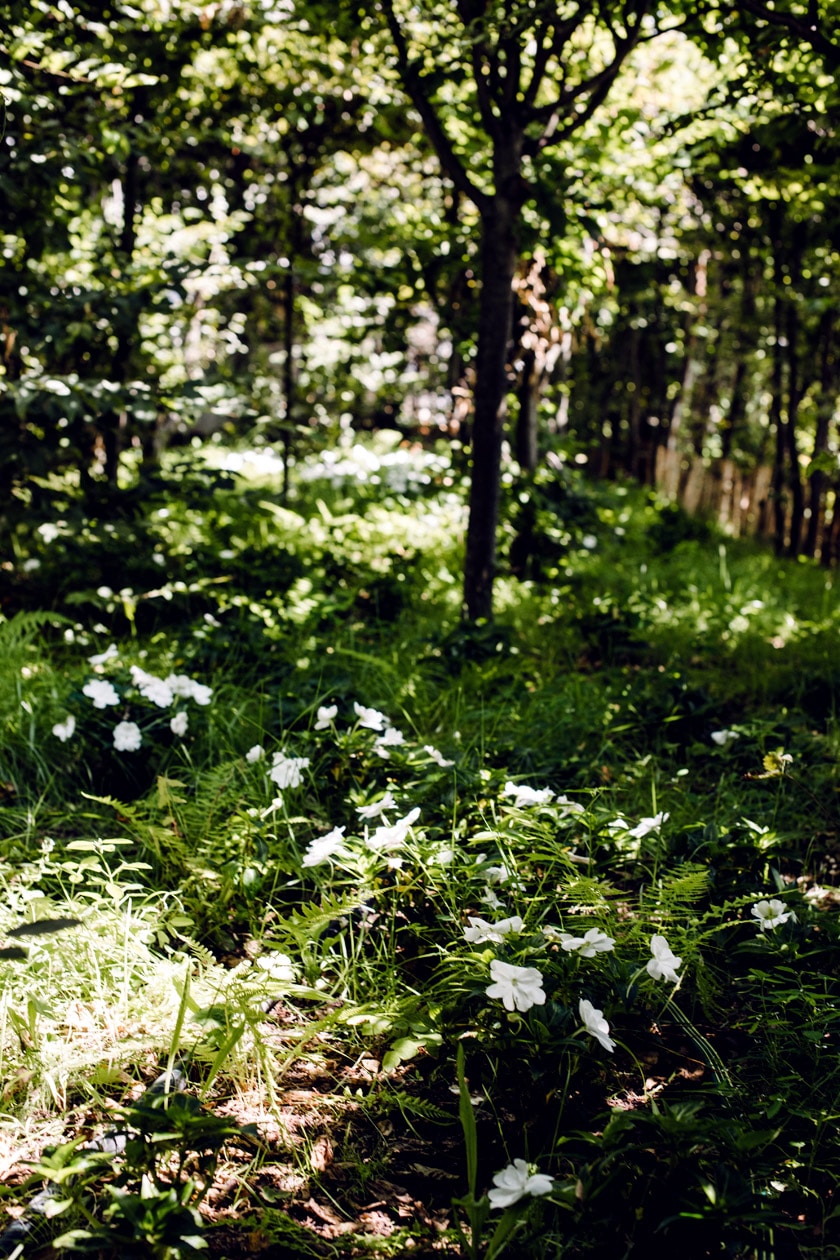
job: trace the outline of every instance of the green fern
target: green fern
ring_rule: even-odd
[[[643,912],[665,918],[677,917],[694,907],[708,895],[710,883],[710,870],[705,864],[684,864],[677,873],[661,878],[655,885],[643,890],[640,901]]]
[[[325,893],[320,903],[307,903],[282,920],[273,932],[273,936],[285,937],[299,948],[310,942],[319,938],[327,929],[343,919],[359,907],[358,899],[343,899]]]

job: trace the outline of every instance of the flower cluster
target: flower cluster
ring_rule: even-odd
[[[178,700],[190,700],[200,706],[208,706],[212,697],[212,688],[184,674],[171,674],[164,678],[150,673],[139,666],[133,664],[129,669],[130,684],[126,684],[126,690],[134,689],[142,699],[158,709],[176,708],[169,721],[170,731],[179,738],[185,737],[189,724],[188,711],[177,707]],[[101,677],[93,677],[82,686],[82,695],[91,702],[93,708],[101,711],[128,703],[112,681]],[[133,752],[142,748],[143,738],[140,724],[126,717],[115,725],[112,732],[113,746],[117,752]],[[77,729],[78,721],[75,714],[70,713],[61,721],[53,725],[52,734],[63,743],[72,739]],[[88,658],[88,663],[95,669],[116,660],[119,654],[115,644],[111,644],[106,650]]]
[[[495,958],[490,964],[491,984],[484,989],[487,996],[501,1001],[507,1011],[523,1013],[546,1002],[543,974],[538,968],[519,966]],[[545,927],[542,932],[548,940],[558,943],[564,951],[588,958],[614,950],[615,940],[599,929],[593,927],[580,937]],[[472,915],[463,936],[472,944],[490,943],[501,944],[513,933],[521,933],[524,928],[523,920],[516,915],[493,924]],[[651,958],[644,968],[653,979],[679,983],[678,970],[683,960],[675,955],[663,935],[655,934],[650,939]],[[610,1036],[610,1027],[602,1012],[587,999],[580,998],[579,1013],[585,1031],[605,1049],[612,1052],[616,1044]]]

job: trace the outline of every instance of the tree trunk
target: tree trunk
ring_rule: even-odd
[[[770,420],[771,428],[775,433],[775,453],[772,483],[772,491],[774,522],[774,547],[777,555],[783,555],[785,543],[787,508],[786,479],[786,456],[787,446],[783,410],[783,381],[784,377],[782,299],[777,296],[775,301],[774,336],[771,383]]]
[[[818,543],[821,536],[825,506],[825,494],[828,484],[828,478],[825,467],[828,460],[828,445],[831,422],[835,409],[836,402],[834,387],[837,368],[834,349],[834,325],[833,312],[829,309],[821,317],[819,331],[820,355],[820,387],[817,405],[817,418],[812,457],[813,467],[809,477],[809,516],[803,554],[812,558],[816,556]]]
[[[540,392],[540,373],[537,363],[537,354],[532,348],[523,352],[521,375],[518,393],[518,409],[515,438],[516,446],[516,459],[524,473],[534,473],[538,460],[538,411]]]
[[[799,332],[798,291],[801,278],[801,249],[798,239],[802,232],[797,230],[792,247],[790,267],[791,291],[786,303],[786,328],[788,376],[787,387],[788,396],[786,432],[792,505],[788,547],[788,553],[792,558],[798,555],[800,546],[805,504],[797,441],[797,430],[799,405],[802,394],[799,366]]]
[[[472,468],[464,576],[464,612],[469,621],[492,618],[492,589],[495,569],[496,539],[500,495],[501,453],[506,410],[508,349],[511,335],[514,300],[513,284],[517,265],[516,229],[518,206],[514,199],[502,193],[496,193],[482,217],[482,279],[479,302],[479,318],[472,442]]]

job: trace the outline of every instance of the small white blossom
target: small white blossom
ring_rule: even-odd
[[[191,697],[195,703],[201,706],[206,706],[210,703],[212,696],[212,688],[206,685],[193,680]]]
[[[115,658],[118,656],[118,650],[116,644],[112,643],[104,652],[93,655],[87,658],[89,664],[95,667]]]
[[[728,729],[723,729],[712,732],[710,737],[712,742],[721,747],[725,746],[731,741],[739,738],[739,732]]]
[[[389,758],[390,754],[388,750],[392,747],[403,745],[405,741],[404,735],[396,727],[388,727],[382,735],[378,736],[374,742],[373,749],[379,756],[385,759]]]
[[[118,751],[136,751],[142,746],[142,738],[140,730],[136,723],[128,721],[122,721],[114,728],[113,735],[114,748]]]
[[[173,716],[170,721],[170,729],[172,733],[179,737],[183,737],[187,731],[188,725],[188,716],[186,711],[180,711]]]
[[[262,759],[264,755],[264,749],[260,744],[256,744],[249,749],[245,755],[246,763],[253,764]]]
[[[314,730],[324,730],[329,728],[332,724],[338,713],[338,706],[334,704],[329,706],[320,706],[317,711],[316,719],[314,726]]]
[[[615,940],[595,927],[587,931],[583,937],[577,937],[565,932],[559,932],[558,940],[563,950],[569,952],[577,952],[583,957],[594,957],[597,953],[613,951]]]
[[[513,1163],[493,1176],[494,1187],[487,1191],[491,1209],[502,1210],[514,1205],[527,1195],[538,1196],[550,1193],[553,1187],[553,1179],[546,1174],[532,1173],[524,1160],[516,1159]]]
[[[651,937],[650,946],[652,957],[646,965],[647,972],[653,979],[662,979],[672,983],[677,983],[679,979],[677,971],[682,961],[681,957],[674,955],[664,936],[655,934]]]
[[[130,670],[133,684],[137,687],[141,695],[159,707],[164,708],[172,704],[174,698],[174,694],[169,684],[162,679],[143,670],[136,666],[132,666]]]
[[[282,794],[278,794],[265,809],[260,812],[259,816],[260,820],[264,820],[283,808],[284,800]]]
[[[442,768],[447,768],[455,765],[454,761],[445,758],[441,752],[436,747],[429,745],[424,745],[423,749],[431,759],[435,763]]]
[[[519,808],[532,805],[538,806],[549,803],[554,797],[554,792],[549,789],[535,789],[526,785],[518,785],[508,780],[502,790],[502,797],[512,797],[514,807]]]
[[[668,820],[670,814],[661,812],[652,817],[645,817],[633,828],[628,831],[629,836],[638,839],[643,838],[653,831],[659,830],[664,822]]]
[[[604,1019],[602,1011],[594,1007],[592,1003],[584,998],[579,1000],[579,1015],[583,1022],[586,1032],[597,1040],[603,1048],[610,1052],[614,1051],[615,1043],[609,1035],[610,1028],[608,1022]]]
[[[557,797],[555,804],[558,807],[562,807],[562,812],[563,816],[580,815],[585,813],[585,807],[578,802],[570,801],[565,795]]]
[[[535,1005],[543,1005],[547,999],[542,987],[543,979],[542,973],[537,968],[516,966],[500,960],[493,960],[490,965],[490,973],[493,983],[486,988],[485,992],[488,997],[501,1000],[506,1010],[525,1012]]]
[[[390,723],[387,717],[377,710],[372,708],[367,707],[354,702],[354,709],[360,726],[379,732],[384,731]]]
[[[308,767],[310,763],[308,758],[289,757],[280,751],[273,755],[273,765],[268,777],[281,789],[300,787],[302,780],[302,771]]]
[[[318,865],[336,856],[346,856],[347,852],[343,844],[343,838],[346,827],[334,828],[328,835],[311,840],[302,860],[302,866],[307,867]]]
[[[786,911],[784,904],[780,899],[758,901],[751,909],[751,913],[758,921],[758,926],[762,932],[772,930],[792,918],[792,912]]]
[[[368,847],[375,851],[389,850],[398,847],[404,843],[409,830],[420,816],[420,809],[416,807],[406,815],[391,826],[379,826],[367,840]]]
[[[487,884],[479,899],[491,909],[496,910],[504,908],[504,904],[500,899],[491,886]]]
[[[76,725],[76,719],[72,714],[67,716],[63,722],[57,723],[52,727],[52,734],[58,738],[61,742],[65,742],[73,736]]]
[[[365,820],[372,820],[382,815],[386,810],[390,810],[396,808],[396,802],[391,792],[387,790],[382,798],[372,803],[364,806],[357,806],[356,811],[361,818]]]
[[[196,703],[203,706],[209,705],[212,695],[212,689],[185,675],[170,674],[164,681],[174,696],[187,699],[191,699]]]
[[[292,961],[288,955],[272,951],[257,958],[256,967],[265,972],[273,981],[283,983],[293,983],[296,978]]]
[[[84,695],[91,699],[93,706],[97,709],[103,709],[120,703],[120,697],[111,683],[100,679],[94,679],[86,684],[82,689]]]
[[[464,937],[470,944],[480,944],[485,942],[502,943],[510,933],[521,933],[524,927],[524,922],[520,916],[514,916],[491,923],[479,917],[468,916],[469,927],[463,930]]]

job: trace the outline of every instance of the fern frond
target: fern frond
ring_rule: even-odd
[[[663,878],[655,885],[645,890],[640,898],[643,911],[669,917],[678,915],[699,902],[708,894],[710,882],[710,871],[707,865],[700,864],[686,864],[680,868],[678,872]]]

